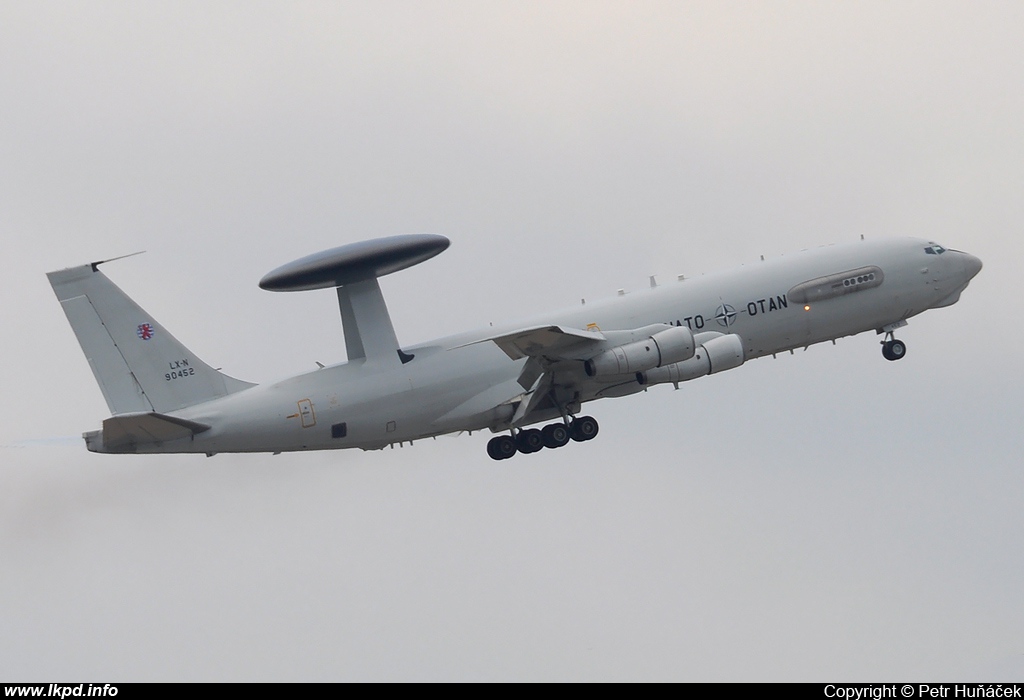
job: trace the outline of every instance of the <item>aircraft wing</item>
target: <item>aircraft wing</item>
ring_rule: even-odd
[[[467,345],[489,342],[493,342],[513,360],[521,359],[526,357],[551,360],[574,359],[585,359],[588,354],[592,354],[607,337],[599,331],[586,331],[558,325],[547,325],[522,329],[509,333],[476,341]]]
[[[613,332],[609,335],[597,330],[585,330],[559,325],[540,325],[521,329],[468,343],[466,345],[494,342],[511,360],[527,359],[516,381],[523,391],[514,399],[506,402],[516,407],[510,425],[521,425],[533,422],[533,415],[539,412],[557,410],[553,397],[555,392],[571,401],[579,397],[582,383],[587,383],[582,362],[607,348],[622,332]]]
[[[615,350],[625,358],[620,348],[643,343],[676,331],[670,324],[654,324],[640,328],[602,332],[578,329],[559,325],[533,326],[475,341],[466,345],[493,342],[513,361],[527,358],[516,381],[524,391],[514,400],[508,402],[516,407],[510,425],[523,425],[536,421],[535,416],[561,412],[564,406],[579,402],[582,397],[618,396],[642,390],[634,371],[612,376],[591,377],[584,370],[584,362]],[[692,356],[693,336],[684,328],[681,333],[687,337],[680,341],[689,345]],[[645,345],[644,350],[650,352],[650,347]]]

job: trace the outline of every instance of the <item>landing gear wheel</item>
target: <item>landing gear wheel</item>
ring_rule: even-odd
[[[515,439],[515,443],[521,453],[528,454],[534,453],[544,448],[544,441],[541,430],[536,429],[528,429],[519,431]]]
[[[593,439],[598,434],[599,428],[598,423],[593,417],[585,416],[574,420],[571,426],[571,438],[577,442],[584,442]]]
[[[498,461],[510,458],[516,454],[517,450],[516,443],[511,436],[503,435],[491,439],[488,443],[487,448],[488,455],[493,459]]]
[[[882,353],[884,358],[890,361],[895,361],[903,358],[906,353],[906,344],[899,340],[893,339],[883,343]]]
[[[544,446],[551,449],[555,449],[564,446],[569,442],[571,438],[569,429],[562,423],[555,423],[546,426],[541,430],[542,434]]]

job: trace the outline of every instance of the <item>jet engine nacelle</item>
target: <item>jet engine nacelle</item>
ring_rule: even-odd
[[[652,385],[670,382],[676,384],[737,367],[744,363],[745,355],[742,340],[737,334],[717,336],[702,344],[690,359],[672,364],[637,372],[637,381],[643,385]]]
[[[695,352],[695,341],[692,333],[687,327],[675,326],[655,333],[646,339],[625,344],[607,350],[585,362],[585,372],[589,377],[611,376],[632,374],[681,362],[693,357]]]

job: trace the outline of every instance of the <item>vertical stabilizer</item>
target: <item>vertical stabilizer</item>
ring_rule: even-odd
[[[172,411],[240,391],[253,385],[224,375],[199,359],[98,270],[98,262],[46,274],[84,352],[112,414]]]

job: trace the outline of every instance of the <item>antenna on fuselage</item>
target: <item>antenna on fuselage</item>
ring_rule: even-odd
[[[428,234],[409,234],[363,241],[313,254],[279,267],[263,277],[258,286],[269,291],[299,291],[336,288],[349,361],[362,360],[388,364],[403,364],[412,360],[414,356],[401,351],[377,278],[429,260],[449,247],[450,241],[443,236]]]
[[[91,266],[94,272],[97,271],[99,266],[106,263],[121,260],[143,254],[147,251],[139,251],[91,263]]]

